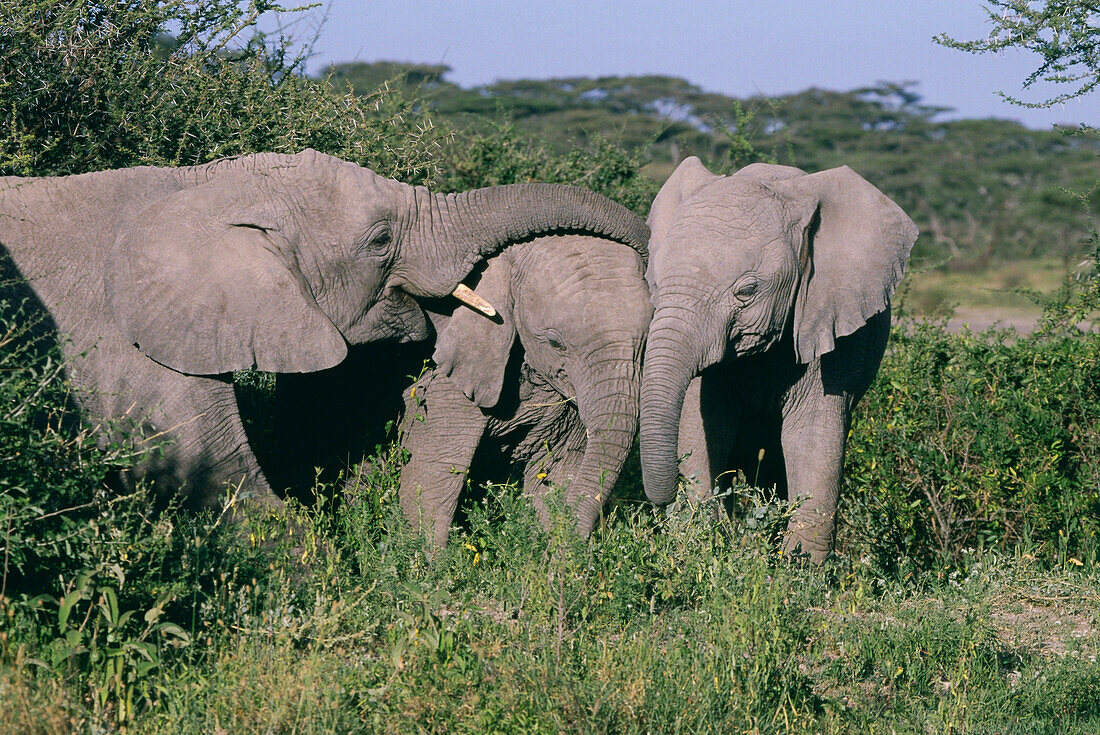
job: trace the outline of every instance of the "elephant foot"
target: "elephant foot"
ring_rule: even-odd
[[[819,524],[815,526],[801,523],[795,518],[784,535],[780,553],[785,557],[806,560],[813,564],[822,564],[832,552],[833,546],[832,532]]]

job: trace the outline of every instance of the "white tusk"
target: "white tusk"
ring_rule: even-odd
[[[490,318],[494,317],[498,314],[493,306],[471,289],[465,285],[460,283],[452,294],[460,301],[467,306]]]

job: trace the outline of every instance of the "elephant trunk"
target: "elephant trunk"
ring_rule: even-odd
[[[684,332],[684,325],[692,323],[693,313],[691,309],[667,308],[658,311],[652,323],[645,354],[645,366],[641,390],[640,449],[643,483],[647,499],[658,505],[665,505],[675,500],[678,484],[678,448],[680,420],[688,385],[699,369],[699,351]]]
[[[582,188],[557,184],[525,183],[485,188],[459,193],[433,195],[420,188],[416,190],[417,210],[425,230],[423,247],[415,248],[395,270],[403,289],[416,296],[443,296],[451,293],[479,262],[510,243],[525,240],[541,234],[577,231],[603,236],[625,243],[647,258],[649,231],[643,220],[626,208],[602,196]]]
[[[631,448],[638,423],[638,402],[640,387],[637,354],[623,354],[618,348],[613,354],[606,350],[592,361],[594,377],[585,381],[584,387],[578,386],[578,409],[588,437],[584,455],[568,494],[574,505],[578,532],[583,535],[591,533],[599,517],[600,512],[614,487]]]

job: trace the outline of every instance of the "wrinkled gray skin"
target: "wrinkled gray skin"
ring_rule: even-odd
[[[508,461],[522,468],[524,491],[533,501],[544,523],[548,519],[544,498],[551,482],[563,488],[565,501],[574,509],[578,533],[589,535],[627,457],[636,430],[642,348],[652,312],[640,254],[616,242],[585,236],[546,237],[511,247],[491,260],[475,288],[498,307],[502,323],[495,323],[466,309],[433,318],[438,334],[434,368],[406,393],[406,441],[412,458],[402,473],[400,493],[403,510],[411,523],[421,528],[438,548],[444,545],[474,453],[484,444],[503,443]]]
[[[348,345],[383,339],[415,340],[428,334],[426,317],[412,296],[437,297],[449,294],[481,259],[511,241],[552,230],[591,230],[644,248],[648,233],[642,223],[625,209],[589,192],[571,187],[528,184],[443,195],[383,178],[360,166],[312,151],[294,155],[255,154],[184,169],[143,167],[56,178],[0,178],[0,255],[8,270],[24,277],[61,337],[82,407],[94,417],[138,421],[148,435],[164,433],[173,440],[163,454],[140,468],[148,476],[188,488],[192,502],[214,504],[230,482],[260,502],[276,502],[246,440],[228,372],[251,367],[274,372],[306,372],[326,369],[344,360]]]
[[[644,488],[649,499],[663,506],[676,498],[678,456],[689,455],[681,469],[696,493],[708,493],[721,473],[742,468],[750,482],[776,487],[801,503],[785,534],[784,549],[808,553],[813,561],[822,561],[832,549],[844,451],[852,411],[877,371],[889,333],[889,299],[903,273],[918,229],[897,205],[846,166],[810,175],[793,167],[753,164],[728,177],[712,175],[695,157],[684,161],[661,189],[650,211],[651,257],[647,273],[655,308],[646,350],[641,402],[640,443]]]

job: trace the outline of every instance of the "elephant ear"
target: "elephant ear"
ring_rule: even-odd
[[[647,221],[651,231],[651,238],[655,241],[662,237],[673,219],[673,215],[683,201],[702,186],[721,177],[709,171],[696,156],[690,156],[681,163],[665,182],[653,201]]]
[[[498,319],[490,319],[466,306],[459,306],[438,333],[433,359],[441,372],[452,380],[468,398],[482,408],[492,408],[499,401],[511,349],[516,333],[511,292],[511,267],[509,255],[505,252],[489,260],[476,287],[477,293],[494,305],[498,313]]]
[[[807,218],[803,258],[806,262],[794,304],[793,329],[795,351],[800,362],[807,363],[834,349],[836,339],[854,333],[873,316],[888,307],[890,298],[902,277],[918,232],[917,227],[898,205],[847,166],[773,183],[773,188],[794,198],[799,208],[817,213]]]
[[[127,339],[153,360],[179,372],[204,376],[253,367],[271,372],[310,372],[334,366],[346,357],[347,347],[342,335],[318,306],[296,264],[287,233],[280,231],[279,220],[271,199],[262,195],[263,183],[259,175],[239,171],[173,194],[157,202],[123,228],[109,256],[105,293],[117,324]]]

